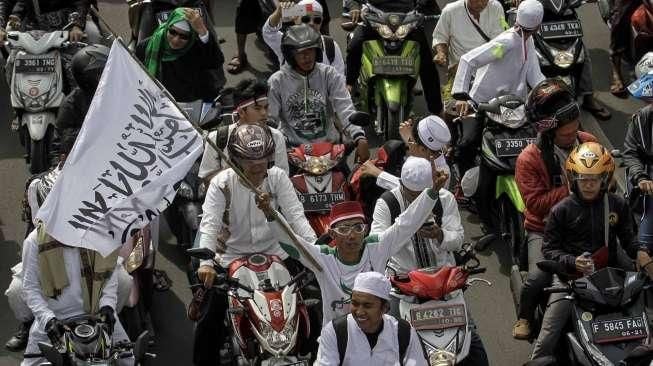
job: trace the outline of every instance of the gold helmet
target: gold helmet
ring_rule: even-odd
[[[615,162],[609,151],[597,142],[586,142],[574,148],[569,155],[566,162],[565,167],[568,183],[571,190],[576,192],[576,186],[575,181],[580,179],[599,178],[602,183],[602,190],[605,192],[612,178],[615,168]]]

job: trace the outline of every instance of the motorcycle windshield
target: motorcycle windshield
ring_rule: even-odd
[[[587,282],[591,283],[598,293],[604,304],[610,307],[617,307],[621,305],[624,292],[624,285],[626,277],[626,272],[622,269],[606,267],[586,277]],[[595,298],[597,294],[593,294]],[[582,293],[580,297],[584,297]]]

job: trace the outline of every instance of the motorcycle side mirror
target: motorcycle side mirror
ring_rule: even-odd
[[[215,257],[215,253],[211,250],[207,248],[192,248],[186,250],[187,254],[194,258],[197,258],[203,260],[210,260],[214,258]]]
[[[39,342],[38,347],[41,352],[46,359],[54,366],[63,366],[64,362],[63,357],[59,351],[57,351],[55,347],[49,344],[43,342]]]
[[[134,357],[137,362],[144,360],[146,356],[147,349],[149,344],[150,336],[148,331],[145,331],[139,335],[137,339],[134,343],[133,351]]]
[[[364,127],[370,125],[372,121],[371,115],[365,112],[362,112],[358,111],[349,116],[349,123],[357,126]]]

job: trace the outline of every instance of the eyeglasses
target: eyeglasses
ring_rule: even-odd
[[[312,19],[312,23],[318,25],[322,23],[322,17],[316,17],[306,16],[302,16],[301,18],[301,22],[306,24],[307,23],[311,22]]]
[[[334,227],[333,229],[338,235],[345,236],[350,235],[352,232],[356,234],[361,234],[365,232],[367,225],[363,223],[357,223],[359,224],[350,225],[344,226],[346,225],[338,226]]]
[[[168,32],[172,37],[177,37],[182,40],[186,40],[186,41],[190,39],[191,35],[187,33],[182,33],[177,31],[172,28],[170,28],[169,27]]]

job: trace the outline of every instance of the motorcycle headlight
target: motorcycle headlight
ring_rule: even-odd
[[[559,51],[555,52],[554,50],[554,62],[557,66],[562,68],[566,68],[570,67],[573,63],[574,61],[574,57],[573,53],[566,51]]]
[[[193,200],[194,199],[194,195],[192,187],[186,182],[182,181],[177,191],[177,194],[182,197],[189,200]]]
[[[384,24],[381,24],[377,23],[375,27],[377,31],[382,38],[386,39],[390,39],[394,38],[395,34],[394,33],[390,28],[390,27]]]
[[[283,350],[289,347],[293,341],[295,333],[295,319],[290,319],[292,320],[287,321],[284,327],[281,332],[277,332],[269,325],[264,322],[260,322],[261,328],[261,335],[265,340],[271,349],[272,352],[279,351]]]
[[[450,352],[443,350],[439,350],[432,352],[429,356],[429,366],[454,366],[456,361],[456,355]]]

